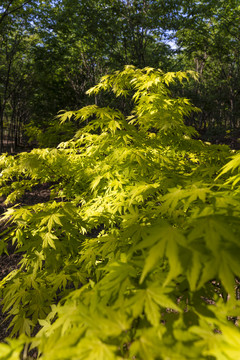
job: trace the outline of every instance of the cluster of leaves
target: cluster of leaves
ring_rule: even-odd
[[[176,81],[185,81],[194,74],[181,72],[165,74],[152,68],[138,69],[128,65],[124,70],[102,78],[98,85],[89,90],[89,94],[98,94],[102,91],[113,92],[116,97],[125,96],[133,105],[133,111],[126,117],[117,109],[86,106],[78,111],[61,114],[60,118],[63,123],[74,117],[84,125],[70,141],[60,144],[57,149],[38,149],[14,157],[2,155],[0,159],[2,195],[7,195],[6,203],[20,201],[24,192],[41,183],[51,183],[51,201],[23,207],[17,204],[8,208],[2,219],[11,225],[2,235],[0,251],[7,251],[7,242],[11,241],[22,255],[19,269],[9,274],[0,284],[3,309],[11,316],[12,335],[18,338],[0,345],[0,360],[18,359],[24,346],[37,347],[39,359],[53,360],[172,359],[209,359],[234,360],[239,358],[240,332],[233,320],[238,316],[240,309],[236,294],[236,282],[240,274],[240,245],[239,241],[240,221],[240,194],[237,186],[240,180],[240,155],[232,153],[228,147],[207,144],[192,138],[196,131],[184,124],[184,118],[197,109],[186,99],[172,97],[167,86]]]

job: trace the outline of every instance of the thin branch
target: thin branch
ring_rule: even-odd
[[[7,16],[15,12],[20,9],[24,6],[32,1],[33,0],[28,0],[23,3],[19,6],[9,11],[8,11],[10,7],[14,0],[10,0],[7,6],[0,19],[0,25],[1,23],[4,19]]]

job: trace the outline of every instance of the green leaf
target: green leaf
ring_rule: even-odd
[[[192,257],[190,260],[190,265],[187,272],[187,277],[190,287],[191,291],[193,291],[197,290],[197,288],[198,282],[200,278],[203,265],[202,263],[200,254],[195,251],[195,252],[192,253]]]
[[[150,323],[154,326],[158,326],[160,321],[161,316],[160,314],[160,310],[158,305],[153,299],[151,292],[149,294],[148,290],[146,290],[146,294],[144,308],[146,315],[146,316]]]
[[[55,240],[59,239],[53,234],[49,232],[41,234],[41,236],[43,240],[43,245],[42,243],[43,248],[47,248],[49,246],[56,250],[56,248],[54,240]]]

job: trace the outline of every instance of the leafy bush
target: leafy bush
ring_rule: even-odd
[[[10,240],[23,255],[19,269],[9,274],[1,283],[3,308],[11,317],[12,334],[16,339],[0,345],[0,359],[18,359],[24,346],[26,351],[28,344],[38,349],[40,359],[46,360],[177,359],[239,359],[240,331],[234,322],[239,314],[239,302],[236,295],[237,280],[240,275],[240,238],[240,199],[238,186],[240,179],[240,154],[231,152],[227,146],[210,145],[191,138],[196,132],[184,124],[184,118],[197,109],[186,99],[172,97],[167,87],[171,82],[187,80],[192,73],[165,73],[149,68],[140,70],[128,65],[123,71],[103,77],[99,84],[87,92],[91,95],[104,91],[112,92],[116,96],[123,96],[134,104],[132,113],[125,117],[118,109],[100,108],[94,105],[61,115],[62,123],[72,117],[86,125],[69,141],[59,145],[57,149],[38,149],[14,157],[1,155],[1,188],[8,204],[20,201],[23,194],[37,184],[49,183],[51,187],[51,201],[30,206],[14,205],[7,210],[2,219],[11,225],[2,236],[1,252],[6,251],[6,245]]]
[[[48,127],[44,130],[39,127],[35,126],[34,123],[30,123],[25,126],[25,135],[28,139],[28,143],[33,146],[44,147],[53,147],[57,146],[61,142],[66,141],[72,138],[76,131],[76,126],[72,123],[67,123],[61,124],[55,119],[48,123]]]

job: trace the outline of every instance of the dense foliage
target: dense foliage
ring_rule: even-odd
[[[99,83],[88,91],[89,95],[105,92],[131,103],[132,110],[126,115],[116,108],[89,105],[73,112],[61,113],[60,122],[79,121],[82,127],[71,140],[51,149],[37,149],[13,157],[5,154],[0,157],[2,194],[7,196],[6,203],[15,205],[8,208],[1,220],[9,223],[0,243],[1,252],[6,251],[8,242],[15,244],[17,252],[23,253],[20,268],[12,272],[0,283],[4,309],[11,317],[12,335],[18,337],[0,345],[0,360],[18,359],[24,348],[23,358],[27,358],[28,347],[37,348],[40,359],[48,360],[169,359],[203,359],[236,360],[240,355],[240,333],[236,320],[240,312],[240,304],[236,293],[240,274],[239,256],[240,208],[239,182],[240,154],[232,152],[227,146],[213,145],[193,139],[196,130],[185,125],[184,118],[198,111],[186,98],[174,98],[167,87],[174,82],[183,83],[195,75],[190,72],[165,73],[151,68],[138,69],[128,66],[122,71],[103,77]],[[41,183],[48,183],[51,188],[51,201],[30,206],[18,205],[24,192]]]

